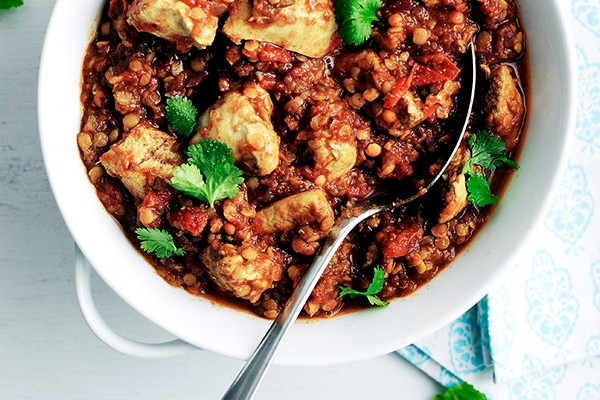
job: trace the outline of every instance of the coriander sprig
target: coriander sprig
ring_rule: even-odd
[[[473,386],[466,382],[463,382],[446,390],[443,394],[439,394],[433,397],[432,400],[486,400],[486,396],[482,393],[476,390]]]
[[[226,144],[210,139],[203,139],[188,148],[188,162],[174,169],[171,184],[173,188],[207,203],[213,208],[215,201],[234,197],[239,191],[239,184],[243,183],[242,171],[234,165],[234,160],[231,149]]]
[[[197,122],[197,116],[198,112],[197,109],[189,98],[176,95],[167,99],[165,108],[167,120],[176,134],[183,137],[189,137],[193,132]]]
[[[23,0],[0,0],[0,9],[7,9],[15,7],[19,7],[23,5]]]
[[[140,248],[148,253],[154,253],[159,258],[169,258],[174,254],[180,256],[184,255],[185,251],[179,248],[175,245],[173,237],[166,230],[155,228],[137,228],[135,231],[137,238],[141,241]]]
[[[468,159],[463,168],[463,173],[471,173],[475,164],[480,166],[485,169],[492,171],[504,164],[511,166],[516,169],[519,168],[518,164],[507,158],[505,154],[506,150],[506,146],[503,140],[498,137],[490,135],[485,130],[481,130],[471,135],[468,142],[472,155],[470,159]]]
[[[382,5],[382,0],[335,0],[335,14],[338,27],[338,32],[340,36],[346,44],[355,45],[359,45],[366,41],[371,36],[371,25],[374,21],[378,21],[377,12]]]
[[[495,136],[490,135],[485,131],[481,130],[473,134],[469,139],[468,144],[471,150],[471,158],[467,160],[461,172],[469,177],[466,182],[468,194],[468,200],[480,207],[496,204],[499,198],[491,193],[491,183],[485,176],[474,169],[476,165],[489,172],[493,171],[498,167],[505,164],[519,170],[519,165],[505,156],[506,146],[503,140]]]
[[[383,268],[377,267],[374,270],[374,274],[373,279],[366,291],[362,292],[357,290],[339,285],[340,292],[338,297],[341,298],[346,295],[347,295],[351,298],[361,297],[362,296],[366,297],[370,304],[376,306],[384,307],[389,305],[389,302],[381,300],[374,296],[382,290],[384,282],[384,273]]]

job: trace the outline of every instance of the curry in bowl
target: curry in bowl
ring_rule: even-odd
[[[325,0],[222,0],[112,0],[107,3],[83,64],[82,94],[83,116],[77,140],[83,161],[101,202],[157,271],[171,285],[274,319],[340,214],[356,202],[380,192],[421,186],[442,167],[444,148],[458,135],[463,83],[469,80],[462,68],[469,43],[475,42],[481,79],[468,133],[442,181],[419,201],[372,217],[360,225],[341,246],[304,307],[307,317],[327,316],[371,304],[383,306],[391,299],[410,294],[449,264],[484,224],[516,165],[511,159],[518,153],[525,116],[524,36],[514,0],[339,0],[335,3]]]

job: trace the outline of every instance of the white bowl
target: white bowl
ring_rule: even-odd
[[[470,247],[461,253],[451,265],[413,295],[393,301],[387,309],[370,309],[329,319],[297,322],[286,339],[276,359],[276,363],[291,365],[312,365],[344,362],[376,356],[401,348],[447,324],[471,307],[489,291],[507,269],[548,203],[567,154],[568,136],[574,126],[576,82],[576,67],[566,19],[567,12],[561,10],[560,0],[520,0],[522,21],[526,29],[531,71],[531,97],[529,101],[529,125],[519,162],[522,167],[514,176],[499,205]],[[76,138],[80,125],[80,86],[83,54],[97,24],[103,0],[58,0],[46,36],[39,79],[39,121],[41,142],[47,171],[54,195],[71,234],[102,279],[129,304],[156,324],[193,345],[237,358],[247,358],[268,329],[270,322],[190,295],[165,283],[130,244],[98,199],[80,159]]]

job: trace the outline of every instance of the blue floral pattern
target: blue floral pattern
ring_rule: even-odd
[[[545,218],[545,225],[551,232],[564,242],[573,245],[579,240],[588,227],[593,214],[594,204],[594,199],[588,190],[586,174],[582,166],[569,165],[562,178],[559,191],[552,204]]]
[[[600,335],[596,335],[592,337],[591,337],[587,344],[587,349],[586,349],[588,357],[594,357],[600,355]]]
[[[449,339],[450,351],[450,358],[452,366],[452,370],[458,374],[463,373],[472,373],[486,369],[483,358],[481,344],[481,336],[477,329],[477,308],[473,307],[458,319],[451,324],[450,329]]]
[[[522,400],[551,400],[556,398],[555,387],[564,377],[566,370],[566,366],[560,366],[544,371],[541,362],[534,356],[529,355],[524,358],[523,365],[524,371],[542,371],[530,374],[510,384],[510,390],[511,398]]]
[[[594,286],[594,297],[593,301],[596,308],[600,313],[600,259],[592,264],[591,272],[592,278],[592,282]]]
[[[397,351],[400,355],[413,364],[417,366],[421,365],[430,359],[428,355],[414,345],[411,345]]]
[[[582,49],[578,47],[577,53],[579,64],[579,97],[578,112],[575,135],[582,146],[582,151],[587,153],[594,154],[596,150],[600,148],[600,84],[600,64],[596,63],[590,63]]]
[[[495,366],[502,368],[507,364],[510,358],[513,339],[515,332],[515,323],[514,318],[509,311],[510,309],[510,298],[506,287],[501,287],[490,296],[490,307],[494,307],[495,310],[501,310],[500,313],[494,313],[492,318],[488,319],[489,333],[493,340],[490,345],[491,356]]]
[[[533,276],[527,280],[525,288],[528,305],[528,321],[532,330],[543,340],[555,347],[561,347],[569,337],[577,319],[579,306],[577,299],[572,293],[571,280],[567,269],[557,267],[549,253],[540,250],[535,256],[533,262]]]
[[[449,388],[461,383],[461,379],[446,369],[441,367],[440,371],[440,375],[438,380],[444,387]]]
[[[598,0],[574,0],[572,3],[572,11],[574,16],[581,24],[598,37],[600,34],[600,6]]]
[[[576,399],[579,400],[596,400],[600,399],[600,385],[592,384],[585,384],[579,391]]]

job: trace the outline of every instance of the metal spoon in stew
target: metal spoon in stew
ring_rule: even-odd
[[[252,399],[283,339],[292,324],[297,318],[315,286],[333,256],[347,235],[362,221],[378,213],[404,205],[424,195],[440,178],[448,167],[459,148],[468,126],[474,100],[476,81],[476,62],[474,46],[472,41],[469,46],[469,51],[471,58],[471,78],[470,97],[466,112],[465,120],[460,134],[452,151],[440,170],[431,181],[409,197],[392,199],[388,196],[382,195],[375,196],[358,203],[344,213],[338,219],[311,265],[262,340],[244,367],[221,400],[248,400]]]

